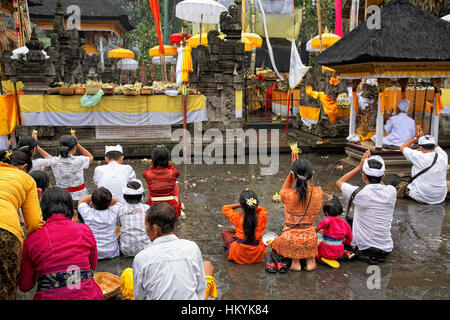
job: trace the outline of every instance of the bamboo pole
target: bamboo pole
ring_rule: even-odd
[[[368,20],[367,19],[367,12],[368,4],[368,0],[365,0],[365,6],[364,21]]]
[[[20,108],[20,104],[18,96],[18,92],[16,83],[14,80],[13,84],[14,88],[15,99],[17,111],[19,121],[19,125],[23,124],[22,123],[22,120]]]
[[[322,26],[321,19],[320,4],[320,0],[317,0],[317,8],[318,22],[319,34],[320,52],[322,52]]]

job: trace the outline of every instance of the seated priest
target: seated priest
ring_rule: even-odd
[[[391,117],[386,123],[384,127],[385,132],[389,134],[383,138],[383,147],[394,147],[399,148],[401,145],[415,136],[415,123],[413,119],[407,115],[409,109],[410,101],[406,99],[400,101],[398,107],[399,113],[396,115]],[[375,143],[376,136],[373,136],[372,139]]]

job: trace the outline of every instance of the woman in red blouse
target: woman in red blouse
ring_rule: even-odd
[[[41,229],[27,236],[23,245],[21,266],[18,287],[25,292],[31,290],[37,282],[37,290],[33,300],[103,300],[102,291],[93,278],[93,271],[97,266],[97,248],[94,236],[90,228],[86,225],[71,221],[73,213],[72,197],[68,191],[62,188],[55,187],[43,192],[41,206],[43,217],[46,223]]]
[[[177,220],[184,207],[179,198],[179,189],[176,181],[180,173],[169,161],[170,157],[170,154],[167,148],[163,147],[156,147],[152,153],[152,164],[149,169],[144,171],[143,176],[148,185],[149,193],[149,198],[147,202],[149,206],[157,202],[167,202],[174,208]]]

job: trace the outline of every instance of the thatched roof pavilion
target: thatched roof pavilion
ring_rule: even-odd
[[[360,25],[318,56],[315,61],[320,64],[334,69],[337,76],[344,79],[353,79],[352,84],[353,98],[350,118],[349,137],[355,134],[355,116],[358,111],[358,100],[356,96],[356,91],[361,79],[376,78],[378,82],[379,98],[376,125],[376,138],[375,149],[371,152],[390,158],[391,154],[385,154],[382,144],[383,132],[384,97],[383,92],[388,79],[397,79],[404,92],[409,78],[431,78],[435,91],[435,97],[432,115],[430,133],[438,142],[440,105],[440,86],[441,78],[450,78],[450,23],[418,8],[404,0],[396,0],[385,5],[380,12],[381,29],[368,29],[368,20]],[[346,152],[361,157],[365,150],[362,146],[347,143]],[[394,155],[391,159],[396,163],[400,160]]]
[[[119,1],[113,0],[62,0],[62,8],[65,14],[65,19],[69,16],[66,12],[68,6],[73,5],[79,6],[81,10],[81,31],[106,31],[113,32],[117,37],[122,37],[123,33],[134,29],[128,19],[127,13],[120,7]],[[42,6],[34,7],[30,8],[30,16],[32,21],[37,24],[38,28],[43,29],[52,29],[55,9],[59,0],[44,0]]]
[[[374,77],[383,78],[411,78],[450,77],[450,23],[443,20],[438,17],[419,9],[408,2],[398,0],[386,4],[381,11],[381,29],[368,29],[367,21],[357,27],[332,46],[316,57],[315,62],[333,68],[339,77],[351,79]]]

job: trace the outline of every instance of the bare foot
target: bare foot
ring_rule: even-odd
[[[308,271],[312,271],[316,269],[316,263],[314,258],[310,258],[306,259],[306,270]]]
[[[292,259],[292,263],[290,269],[290,270],[295,271],[301,271],[301,267],[300,260],[296,259],[298,260]]]
[[[185,206],[184,203],[181,203],[181,210],[185,210]]]

